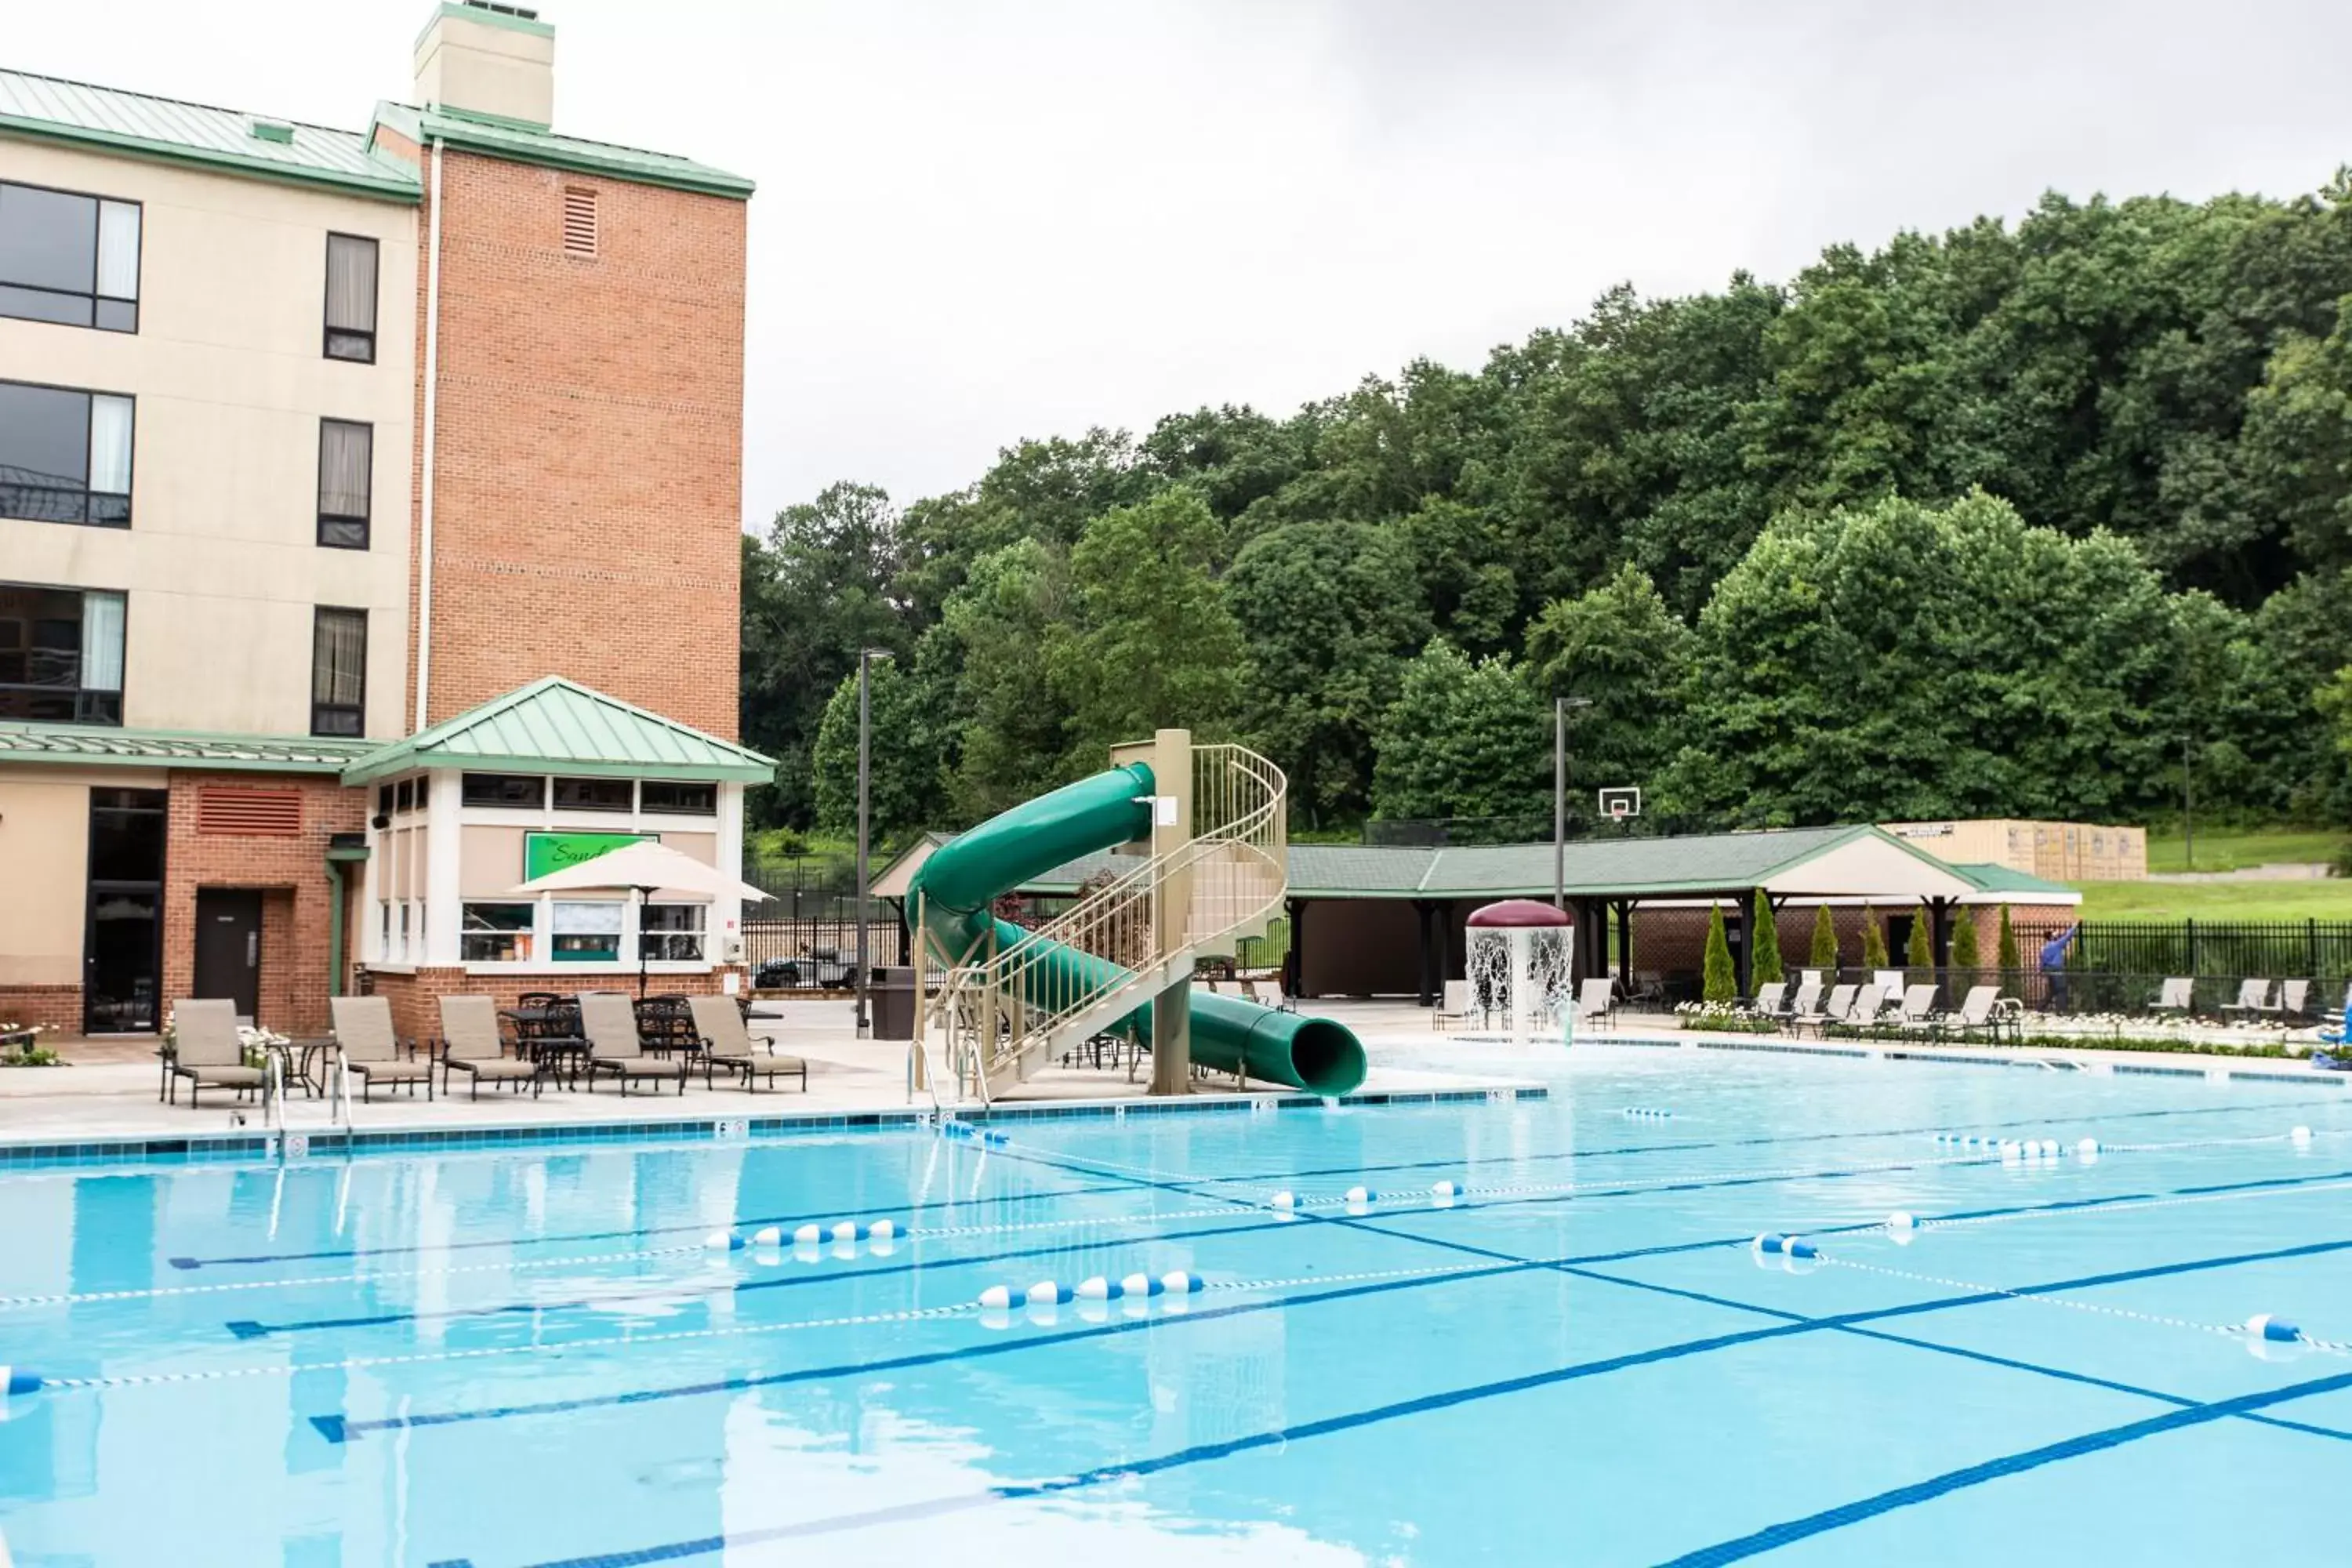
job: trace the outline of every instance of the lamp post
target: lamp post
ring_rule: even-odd
[[[870,678],[873,660],[891,658],[889,650],[864,647],[859,653],[859,717],[856,864],[856,886],[855,949],[856,1038],[870,1038],[867,908],[869,894]]]
[[[1591,699],[1555,697],[1554,874],[1553,906],[1565,913],[1564,879],[1566,765],[1565,735],[1568,711],[1571,709],[1583,709],[1592,706]]]
[[[2193,806],[2193,783],[2190,737],[2186,733],[2182,736],[2183,758],[2184,870],[2194,871]]]

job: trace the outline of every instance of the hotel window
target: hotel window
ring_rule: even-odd
[[[670,783],[647,781],[641,785],[643,811],[649,814],[667,814],[712,816],[717,813],[717,785],[707,783]]]
[[[142,210],[138,204],[0,182],[0,316],[130,333],[137,331]]]
[[[470,963],[529,961],[532,954],[532,932],[536,905],[527,902],[467,902],[461,907],[461,961]]]
[[[320,427],[317,542],[323,547],[365,550],[369,543],[373,426],[367,424],[322,418]]]
[[[320,606],[315,611],[311,734],[354,738],[363,735],[367,620],[365,610]]]
[[[541,776],[467,773],[461,778],[461,805],[470,806],[541,810],[545,806],[546,781]]]
[[[131,397],[0,380],[0,516],[42,521],[126,528],[130,524],[134,402]]]
[[[698,962],[702,960],[706,905],[697,904],[647,904],[641,911],[640,941],[642,955],[646,961]]]
[[[553,780],[555,809],[588,812],[627,813],[633,806],[633,782],[625,779],[578,778],[557,777]]]
[[[557,962],[614,962],[619,957],[624,906],[615,901],[557,902],[551,904],[551,958]]]
[[[331,233],[327,237],[324,354],[329,358],[371,363],[376,359],[378,243],[375,239]]]
[[[120,726],[122,721],[125,598],[121,593],[0,584],[0,719]]]

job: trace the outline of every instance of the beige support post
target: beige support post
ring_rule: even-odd
[[[929,1003],[927,981],[929,965],[929,938],[923,919],[924,894],[919,889],[915,896],[913,931],[914,934],[913,997],[914,1013],[908,1089],[909,1102],[916,1092],[929,1088],[928,1036]]]

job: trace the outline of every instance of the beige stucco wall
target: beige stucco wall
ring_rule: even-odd
[[[0,769],[0,880],[5,881],[5,894],[0,897],[0,985],[65,985],[81,983],[88,864],[89,776],[59,769]],[[130,788],[145,781],[118,776],[101,782]]]
[[[0,377],[130,395],[136,398],[131,527],[126,531],[0,519],[0,577],[47,584],[128,590],[123,721],[132,726],[289,734],[308,733],[313,607],[323,604],[370,610],[366,730],[372,737],[402,733],[418,244],[415,206],[0,136],[0,177],[142,203],[140,331],[128,335],[0,318]],[[374,426],[371,549],[321,550],[315,542],[320,418],[363,420]],[[321,352],[326,235],[331,230],[379,239],[377,363],[368,366],[324,359]]]

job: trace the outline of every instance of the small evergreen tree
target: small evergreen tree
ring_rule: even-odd
[[[1863,928],[1862,963],[1864,968],[1873,970],[1886,968],[1889,961],[1884,932],[1874,910],[1865,903],[1863,911]]]
[[[1827,904],[1818,905],[1811,942],[1810,966],[1828,972],[1837,967],[1839,960],[1839,947],[1831,911]]]
[[[1737,982],[1721,906],[1711,908],[1703,961],[1703,997],[1706,1002],[1728,1004],[1737,1000]]]
[[[2008,978],[2015,975],[2021,967],[2021,959],[2017,939],[2012,928],[2011,908],[2004,903],[2000,909],[1997,944],[1997,963],[2004,977],[2004,984],[2013,983]]]
[[[1906,966],[1914,972],[1912,977],[1915,982],[1924,980],[1934,966],[1933,946],[1929,932],[1930,916],[1924,905],[1913,920],[1906,945]]]
[[[1751,962],[1751,987],[1758,988],[1784,981],[1785,975],[1778,938],[1776,915],[1764,890],[1759,889],[1755,892]]]
[[[1973,971],[1979,967],[1981,961],[1979,932],[1971,912],[1963,905],[1956,914],[1950,935],[1950,963],[1956,969]]]

